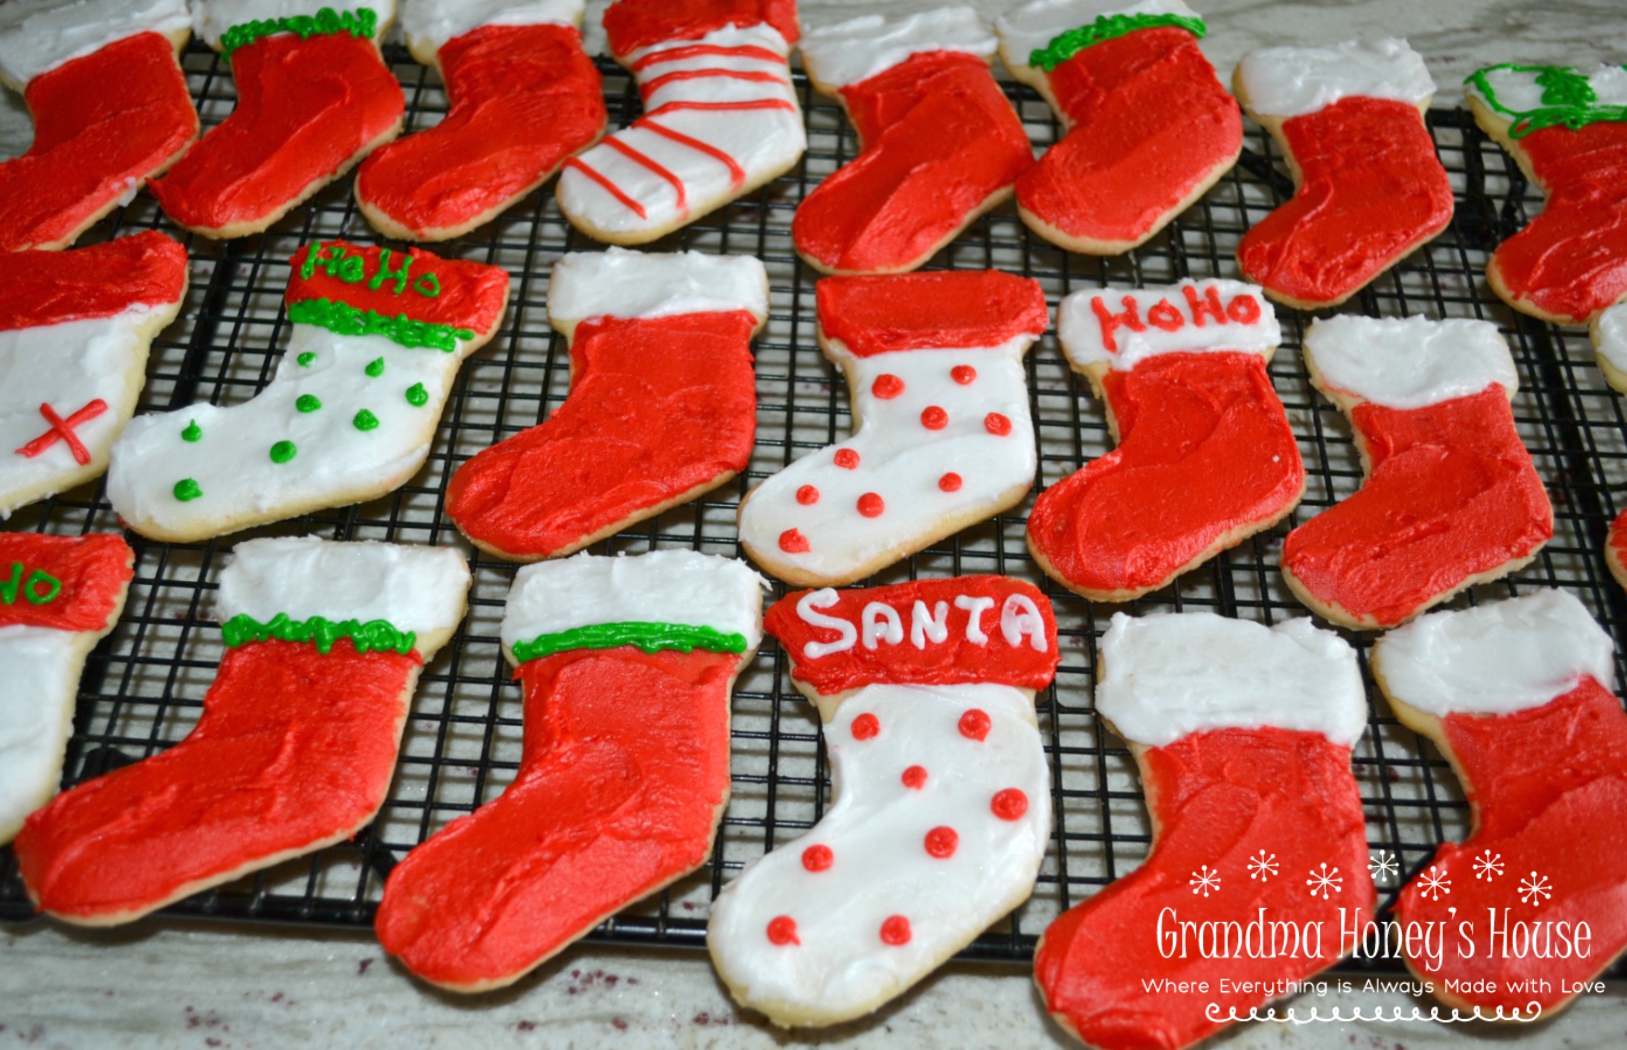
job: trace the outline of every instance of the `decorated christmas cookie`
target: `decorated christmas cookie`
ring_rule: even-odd
[[[412,852],[390,874],[375,923],[380,942],[417,976],[453,991],[475,992],[509,984],[625,906],[666,886],[706,862],[728,796],[730,696],[736,675],[752,656],[761,637],[761,579],[742,562],[682,550],[614,558],[584,555],[520,569],[509,595],[501,631],[504,650],[525,689],[525,748],[517,778],[499,798],[444,828]]]
[[[1016,184],[1019,216],[1034,233],[1069,250],[1099,255],[1122,253],[1148,240],[1197,199],[1234,164],[1243,146],[1240,110],[1196,44],[1207,30],[1201,18],[1180,0],[1037,0],[1005,13],[997,22],[1003,60],[1016,78],[1042,94],[1068,130]]]
[[[1228,1017],[1248,1014],[1335,963],[1346,948],[1337,931],[1369,922],[1376,898],[1368,869],[1362,801],[1350,768],[1352,747],[1364,730],[1368,709],[1355,651],[1338,636],[1299,618],[1271,628],[1207,612],[1130,617],[1116,613],[1101,643],[1096,709],[1131,745],[1150,810],[1154,844],[1144,864],[1054,920],[1035,951],[1035,975],[1050,1014],[1069,1034],[1100,1050],[1179,1050],[1225,1028]],[[1281,945],[1279,950],[1199,948],[1200,931],[1222,931],[1262,920]]]
[[[440,71],[451,107],[441,123],[373,152],[358,170],[354,192],[363,215],[387,237],[435,242],[458,236],[490,220],[549,179],[568,157],[594,143],[603,133],[607,117],[599,73],[583,49],[580,33],[583,0],[403,0],[402,26],[415,59]]]
[[[1618,392],[1627,393],[1627,303],[1605,310],[1596,316],[1590,325],[1590,335],[1598,364],[1607,381]]]
[[[75,925],[108,925],[132,921],[173,901],[296,856],[348,839],[375,817],[389,785],[412,693],[423,664],[448,640],[463,615],[470,575],[462,557],[450,549],[301,539],[257,539],[240,544],[220,577],[216,609],[227,649],[196,726],[185,740],[154,756],[77,785],[31,816],[14,842],[18,866],[31,899],[45,912]]]
[[[561,209],[574,226],[596,239],[620,245],[643,245],[760,187],[793,167],[807,146],[802,117],[790,77],[788,53],[798,36],[795,0],[616,0],[603,16],[611,53],[638,81],[644,113],[629,126],[566,164],[556,187]]]
[[[793,682],[820,710],[836,793],[823,818],[810,830],[751,863],[713,902],[707,940],[715,966],[736,1000],[783,1026],[829,1025],[869,1013],[906,990],[1030,896],[1050,834],[1050,778],[1033,709],[1034,691],[1050,684],[1060,657],[1048,599],[1029,583],[1002,577],[972,576],[842,592],[827,589],[792,593],[770,609],[766,623],[791,658]]]
[[[1154,590],[1291,513],[1303,493],[1305,476],[1299,452],[1266,367],[1281,337],[1275,314],[1258,287],[1224,279],[1137,290],[1114,288],[1077,292],[1063,301],[1058,314],[1059,339],[1072,367],[1086,376],[1105,405],[1119,447],[1038,495],[1028,523],[1027,545],[1042,569],[1067,587],[1095,601],[1126,601]]]
[[[1399,260],[1444,230],[1453,217],[1453,189],[1422,117],[1436,89],[1421,56],[1399,38],[1346,42],[1325,47],[1266,47],[1245,55],[1234,76],[1234,88],[1245,111],[1273,135],[1283,150],[1297,185],[1294,198],[1247,231],[1236,252],[1242,273],[1280,302],[1302,309],[1318,309],[1343,302]]]
[[[173,164],[198,136],[198,118],[176,57],[192,27],[186,0],[15,0],[0,7],[0,82],[23,94],[36,127],[32,144],[24,155],[0,163],[0,251],[64,248],[113,208],[130,201],[146,182]]]
[[[228,58],[237,94],[237,106],[225,121],[207,132],[192,151],[152,188],[167,215],[183,227],[213,239],[235,238],[262,231],[400,132],[405,105],[401,87],[382,59],[378,44],[395,15],[395,0],[367,0],[366,6],[336,9],[332,0],[192,0],[195,30],[201,39]]]
[[[1368,477],[1360,491],[1290,532],[1283,547],[1282,572],[1292,591],[1314,611],[1334,622],[1361,629],[1392,627],[1474,585],[1497,579],[1527,564],[1553,533],[1553,513],[1545,489],[1515,427],[1509,401],[1517,387],[1516,367],[1495,325],[1475,320],[1379,319],[1343,315],[1314,321],[1305,339],[1305,357],[1314,383],[1349,416]]]
[[[568,399],[544,422],[477,454],[456,471],[447,492],[447,513],[477,546],[501,557],[527,561],[569,553],[720,486],[745,469],[753,446],[756,400],[750,340],[768,317],[767,273],[756,258],[696,254],[646,255],[614,249],[607,253],[569,253],[553,268],[548,294],[549,321],[570,341],[572,387]]]
[[[32,534],[0,533],[0,685],[0,845],[10,841],[28,816],[57,792],[82,668],[91,649],[112,629],[122,611],[132,571],[133,553],[122,537],[97,533],[73,538]]]
[[[890,19],[874,14],[806,32],[801,43],[803,63],[818,90],[839,99],[862,141],[861,155],[822,182],[797,209],[791,232],[799,253],[813,267],[827,273],[894,273],[916,269],[980,215],[1009,197],[1016,178],[1032,164],[1032,151],[1023,125],[987,67],[998,42],[973,8],[956,6]]]
[[[1409,950],[1406,963],[1446,1004],[1491,1015],[1503,1010],[1553,1015],[1627,948],[1627,842],[1621,815],[1627,804],[1627,721],[1614,688],[1616,663],[1613,643],[1574,596],[1557,590],[1542,592],[1460,611],[1432,613],[1383,637],[1373,649],[1373,670],[1398,719],[1435,742],[1462,783],[1470,803],[1471,833],[1463,842],[1442,844],[1431,862],[1399,895],[1395,918],[1404,925],[1444,924],[1454,933],[1436,956]]]
[[[132,415],[143,384],[150,341],[177,315],[187,287],[187,257],[183,246],[157,232],[148,232],[67,252],[0,252],[0,519],[17,508],[100,476],[107,468],[110,447]]]
[[[1627,511],[1624,511],[1613,520],[1609,528],[1604,556],[1608,567],[1614,577],[1623,587],[1627,589]]]
[[[1044,297],[1038,282],[994,271],[827,278],[817,284],[820,347],[844,372],[852,396],[855,434],[846,441],[804,456],[754,489],[740,507],[741,545],[754,560],[779,578],[806,585],[849,583],[1019,503],[1032,485],[1037,459],[1022,357],[1048,325]]]
[[[1586,71],[1567,66],[1503,64],[1480,69],[1467,79],[1469,106],[1481,128],[1504,147],[1548,198],[1539,215],[1496,250],[1486,268],[1491,289],[1514,309],[1557,324],[1583,324],[1627,295],[1627,67],[1600,65]]]
[[[334,241],[306,247],[293,257],[286,300],[292,333],[271,385],[244,404],[224,408],[205,403],[133,420],[114,450],[107,495],[129,528],[156,539],[189,542],[324,508],[359,502],[396,490],[422,467],[459,364],[492,337],[505,309],[509,275],[498,267],[439,258],[415,247],[404,253]]]

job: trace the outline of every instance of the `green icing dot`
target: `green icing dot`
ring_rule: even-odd
[[[405,397],[409,404],[415,407],[423,407],[429,399],[429,394],[422,383],[418,383],[407,389]]]
[[[298,365],[302,367],[308,367],[316,357],[316,353],[307,351],[298,355],[297,360]]]
[[[369,431],[375,429],[379,426],[379,420],[372,412],[366,409],[362,409],[355,416],[353,422],[356,429],[363,431]]]
[[[199,441],[203,435],[201,427],[197,424],[195,420],[191,420],[188,425],[182,432],[181,436],[183,440],[190,443],[194,443]]]
[[[296,401],[296,409],[302,413],[310,413],[319,410],[322,406],[320,400],[315,396],[311,394],[303,394]]]
[[[368,376],[376,378],[383,374],[385,367],[385,361],[382,356],[372,361],[365,367],[365,371]]]
[[[293,441],[283,440],[272,445],[269,454],[272,461],[279,464],[286,463],[295,457],[297,449]]]
[[[193,500],[202,496],[202,491],[196,480],[187,477],[176,483],[173,490],[174,497],[179,501],[186,502]]]

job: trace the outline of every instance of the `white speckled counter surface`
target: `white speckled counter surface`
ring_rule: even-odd
[[[46,923],[0,927],[0,1047],[452,1047],[510,1048],[840,1046],[858,1048],[1019,1048],[1075,1045],[1046,1020],[1025,968],[952,964],[870,1019],[813,1035],[789,1035],[735,1009],[702,953],[639,952],[580,945],[505,992],[469,999],[443,995],[412,981],[368,936],[152,921],[111,933],[73,931]],[[1544,5],[1497,0],[1194,0],[1211,27],[1202,47],[1226,80],[1241,54],[1258,45],[1322,42],[1352,36],[1406,35],[1442,86],[1437,105],[1455,102],[1462,77],[1478,66],[1500,61],[1579,62],[1627,58],[1627,0],[1566,0]],[[1627,988],[1583,996],[1565,1015],[1530,1027],[1376,1022],[1238,1026],[1210,1044],[1228,1048],[1337,1047],[1409,1050],[1428,1047],[1619,1047],[1627,1044]],[[1429,1010],[1432,1002],[1400,992],[1362,991],[1363,978],[1351,974],[1352,992],[1296,1000],[1300,1007]],[[804,24],[827,23],[858,12],[933,7],[923,0],[801,0]],[[29,140],[26,116],[14,95],[0,107],[0,153],[14,153]],[[973,0],[988,15],[1010,6],[1006,0]]]

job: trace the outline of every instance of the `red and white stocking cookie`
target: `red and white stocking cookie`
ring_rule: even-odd
[[[1240,110],[1196,44],[1206,31],[1203,20],[1180,0],[1038,0],[1004,14],[997,22],[1003,60],[1016,78],[1042,94],[1068,130],[1017,183],[1016,193],[1021,220],[1036,234],[1069,250],[1098,255],[1123,253],[1146,241],[1195,201],[1234,164],[1243,147]]]
[[[1147,799],[1154,839],[1144,864],[1060,916],[1046,930],[1035,953],[1035,976],[1052,1018],[1083,1043],[1101,1050],[1177,1050],[1212,1036],[1236,1016],[1288,994],[1291,986],[1335,964],[1345,949],[1337,930],[1369,921],[1374,906],[1361,797],[1351,770],[1351,749],[1365,729],[1368,707],[1354,649],[1334,634],[1299,618],[1271,628],[1207,613],[1115,616],[1101,643],[1096,709],[1131,746]],[[1198,930],[1236,927],[1263,920],[1271,938],[1304,935],[1275,951],[1206,951],[1197,944]]]
[[[187,255],[182,245],[158,233],[148,232],[65,252],[0,252],[0,519],[27,504],[99,477],[107,468],[110,448],[132,415],[144,382],[150,342],[178,313],[187,288]]]
[[[557,185],[560,208],[573,225],[599,241],[630,246],[650,242],[752,191],[793,167],[806,148],[806,137],[789,70],[788,55],[799,34],[794,0],[616,0],[603,16],[610,50],[638,81],[644,114],[587,152],[567,160]]]
[[[80,784],[31,816],[13,844],[26,890],[40,910],[69,923],[94,926],[126,923],[189,895],[351,837],[374,818],[389,786],[413,690],[424,662],[446,642],[463,616],[470,575],[462,558],[452,549],[300,539],[258,539],[239,544],[221,577],[216,607],[227,649],[196,726],[186,739],[157,755]]]
[[[1283,575],[1296,596],[1325,618],[1358,629],[1390,628],[1476,584],[1497,579],[1524,566],[1553,534],[1553,511],[1539,475],[1515,427],[1510,401],[1519,381],[1506,344],[1493,323],[1472,320],[1378,319],[1344,315],[1315,321],[1305,338],[1305,357],[1314,383],[1349,416],[1368,477],[1358,492],[1288,533],[1281,561]]]
[[[0,7],[0,82],[22,93],[34,122],[35,136],[26,154],[0,163],[0,251],[64,248],[113,208],[130,201],[146,182],[173,164],[198,136],[199,120],[176,56],[192,28],[185,0],[20,0]]]
[[[1247,53],[1234,74],[1234,88],[1245,111],[1273,135],[1283,150],[1296,183],[1295,197],[1247,231],[1236,250],[1241,271],[1277,301],[1305,310],[1340,304],[1421,245],[1441,233],[1452,220],[1453,190],[1423,117],[1436,88],[1420,55],[1399,38],[1347,42],[1323,47],[1272,47]]]
[[[130,546],[118,535],[98,534],[76,537],[0,533],[0,686],[0,846],[10,841],[29,814],[48,801],[58,790],[81,672],[91,650],[113,628],[123,608],[134,559]]]
[[[867,1014],[902,993],[1030,896],[1050,835],[1050,778],[1033,707],[1034,693],[1051,683],[1060,656],[1049,601],[1031,584],[1003,577],[973,576],[841,592],[826,590],[791,593],[770,610],[765,623],[791,657],[793,683],[819,708],[836,792],[823,818],[804,834],[751,863],[713,902],[707,937],[714,964],[736,1000],[783,1026],[825,1026]]]
[[[400,132],[405,105],[402,89],[380,55],[379,42],[395,15],[395,0],[367,0],[366,6],[337,10],[325,0],[191,0],[197,36],[229,59],[238,100],[226,121],[208,131],[191,151],[151,188],[167,215],[181,226],[213,239],[237,238],[262,231]]]
[[[1297,446],[1266,366],[1280,340],[1280,325],[1258,287],[1227,280],[1208,280],[1171,287],[1085,291],[1067,297],[1058,309],[1060,341],[1072,367],[1085,375],[1105,405],[1119,447],[1038,495],[1028,522],[1027,545],[1042,569],[1070,589],[1095,601],[1127,601],[1156,589],[1290,514],[1304,492],[1305,474]]]
[[[363,215],[387,237],[435,242],[459,236],[491,220],[552,177],[567,158],[592,144],[603,134],[607,116],[599,73],[583,49],[581,36],[582,0],[403,0],[402,27],[415,59],[440,71],[451,107],[439,124],[374,151],[358,170],[354,192]]]
[[[271,384],[246,403],[225,407],[202,403],[133,420],[113,449],[107,496],[128,527],[159,540],[190,542],[318,510],[376,498],[402,486],[423,466],[460,363],[492,337],[505,311],[509,277],[504,269],[478,263],[442,259],[416,248],[403,253],[333,241],[304,247],[292,258],[286,302],[291,335]]]
[[[817,284],[820,347],[842,369],[849,387],[855,421],[852,438],[803,457],[754,488],[740,507],[739,526],[743,549],[772,574],[800,585],[849,583],[1021,502],[1033,483],[1036,455],[1023,356],[1049,323],[1039,282],[995,271],[827,278]]]
[[[1447,1004],[1488,1015],[1504,1010],[1553,1015],[1627,948],[1627,832],[1621,818],[1627,807],[1627,717],[1613,691],[1616,663],[1613,643],[1574,596],[1551,590],[1464,610],[1433,613],[1382,637],[1373,650],[1374,675],[1400,721],[1432,739],[1452,765],[1468,796],[1472,823],[1468,839],[1440,846],[1431,863],[1398,896],[1395,920],[1410,928],[1444,924],[1451,932],[1444,952],[1407,954],[1406,963]]]
[[[745,469],[754,443],[756,399],[750,340],[768,318],[767,272],[756,258],[699,254],[644,255],[614,249],[606,253],[568,253],[553,269],[548,292],[549,321],[570,341],[572,387],[568,399],[544,422],[477,454],[458,469],[447,490],[447,512],[463,533],[484,550],[505,558],[527,561],[567,554],[720,486]]]
[[[375,923],[380,942],[414,974],[452,991],[477,992],[511,983],[630,903],[656,892],[706,862],[729,793],[730,697],[735,677],[752,656],[761,637],[761,579],[742,562],[679,549],[628,557],[581,556],[520,569],[510,592],[501,631],[504,649],[525,689],[525,747],[517,778],[498,799],[451,823],[409,854],[390,874]]]
[[[860,137],[861,154],[822,182],[798,206],[791,232],[799,254],[812,266],[825,273],[896,273],[916,269],[984,212],[1010,197],[1015,179],[1032,165],[1032,150],[1023,125],[987,66],[998,44],[985,22],[970,7],[946,7],[898,18],[870,15],[805,32],[801,44],[803,63],[818,90],[839,100]]]

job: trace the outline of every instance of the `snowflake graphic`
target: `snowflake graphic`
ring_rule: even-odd
[[[1342,893],[1342,877],[1338,874],[1339,870],[1336,866],[1330,870],[1325,862],[1320,865],[1320,870],[1313,869],[1309,873],[1310,877],[1306,880],[1310,896],[1314,898],[1320,893],[1323,900],[1329,899],[1330,892],[1335,893]]]
[[[1431,865],[1428,871],[1419,877],[1419,891],[1421,895],[1433,901],[1438,901],[1441,895],[1450,893],[1450,881],[1446,872],[1435,865]]]
[[[1189,884],[1193,889],[1193,895],[1201,894],[1206,899],[1212,893],[1218,893],[1220,886],[1220,877],[1217,869],[1211,869],[1206,864],[1200,866],[1200,871],[1193,872]]]
[[[1502,874],[1504,869],[1500,854],[1493,854],[1491,850],[1486,849],[1481,857],[1474,858],[1475,878],[1491,882],[1495,876]]]
[[[1521,879],[1520,894],[1522,902],[1538,907],[1542,901],[1552,896],[1552,886],[1546,877],[1539,876],[1537,872],[1532,871],[1528,879]]]
[[[1396,854],[1386,850],[1379,850],[1370,860],[1369,867],[1375,884],[1381,884],[1395,877],[1398,873],[1398,866]]]
[[[1248,860],[1248,866],[1251,873],[1250,878],[1265,882],[1270,877],[1278,873],[1278,866],[1275,853],[1269,855],[1262,849],[1257,857]]]

